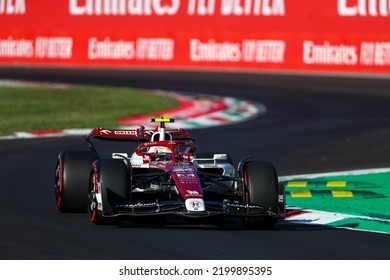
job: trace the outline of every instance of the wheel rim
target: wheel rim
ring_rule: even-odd
[[[91,184],[90,191],[88,197],[88,203],[89,207],[88,208],[89,218],[91,222],[94,222],[96,219],[97,210],[97,206],[98,202],[97,201],[96,194],[98,190],[97,177],[94,173],[91,179]]]
[[[56,203],[56,207],[60,210],[61,210],[62,202],[63,181],[62,174],[62,162],[59,158],[57,165],[55,175],[55,191]]]
[[[248,179],[246,171],[243,174],[244,183],[243,187],[244,199],[244,203],[249,203],[249,193],[247,188],[248,186]]]

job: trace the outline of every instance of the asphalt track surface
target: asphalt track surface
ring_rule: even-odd
[[[194,224],[157,223],[150,221],[126,224],[122,226],[95,226],[82,214],[61,214],[56,210],[53,188],[56,155],[62,150],[87,149],[86,143],[82,137],[5,140],[0,140],[0,259],[165,259],[201,260],[286,259],[305,260],[390,259],[390,235],[284,222],[280,222],[271,230],[252,230],[244,228],[239,221],[215,221],[211,223]],[[200,151],[228,151],[236,162],[245,155],[253,155],[260,159],[269,160],[274,163],[280,175],[287,175],[384,167],[390,167],[390,79],[319,77],[237,73],[205,73],[162,71],[99,70],[0,68],[0,79],[14,79],[108,85],[171,90],[184,93],[205,93],[240,98],[264,104],[267,108],[266,114],[242,123],[207,129],[192,130]]]

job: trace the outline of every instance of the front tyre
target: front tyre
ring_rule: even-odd
[[[105,159],[103,160],[97,160],[93,163],[91,172],[88,199],[88,212],[90,221],[95,224],[117,224],[121,222],[119,218],[115,216],[115,206],[127,203],[129,200],[130,195],[129,191],[130,181],[128,168],[122,160],[116,159]]]
[[[276,171],[272,163],[268,162],[252,161],[246,163],[243,169],[244,189],[244,203],[249,204],[254,204],[262,206],[267,212],[274,214],[278,213],[278,197],[279,185]],[[247,216],[243,218],[244,225],[251,227],[262,227],[266,228],[271,227],[276,223],[276,218],[268,216],[262,217],[253,217]]]

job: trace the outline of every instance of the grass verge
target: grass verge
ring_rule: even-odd
[[[128,88],[101,87],[91,86],[53,87],[22,86],[22,87],[0,87],[0,136],[11,135],[15,132],[20,131],[32,131],[74,128],[113,127],[119,127],[115,120],[119,118],[129,117],[164,110],[178,106],[178,102],[171,98]]]

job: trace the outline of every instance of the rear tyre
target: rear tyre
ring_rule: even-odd
[[[91,165],[96,159],[95,153],[88,151],[63,151],[58,156],[55,174],[55,187],[54,185],[57,210],[64,212],[87,212],[87,199],[89,180]]]
[[[88,212],[90,221],[95,224],[118,224],[122,222],[120,218],[115,216],[114,207],[119,204],[126,204],[130,199],[129,187],[130,185],[130,180],[127,166],[122,160],[116,159],[106,159],[104,160],[96,160],[93,164],[90,180],[90,184],[88,196]]]
[[[244,203],[261,205],[266,210],[276,214],[278,210],[278,191],[279,185],[276,171],[272,163],[268,162],[252,161],[246,163],[243,170],[244,184]],[[276,218],[270,217],[253,217],[247,216],[243,218],[244,225],[251,227],[266,227],[264,228],[272,227],[276,222]]]

